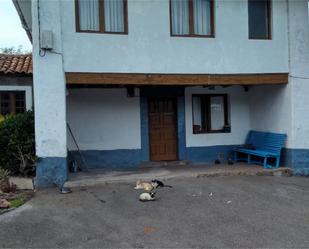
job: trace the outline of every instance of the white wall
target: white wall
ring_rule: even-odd
[[[291,83],[286,85],[280,85],[282,86],[275,85],[255,86],[251,88],[249,94],[250,98],[250,114],[251,128],[254,130],[265,131],[279,133],[285,133],[288,137],[286,146],[289,147],[291,146],[292,132],[291,134],[292,122],[291,95]]]
[[[80,33],[75,32],[75,11],[74,0],[61,1],[63,38],[63,45],[65,57],[64,64],[65,72],[123,72],[146,73],[240,73],[288,72],[287,25],[286,1],[280,0],[273,0],[273,40],[248,40],[248,11],[247,0],[215,0],[215,38],[192,38],[170,37],[169,0],[128,0],[128,13],[129,35],[98,34]]]
[[[208,88],[198,87],[192,87],[186,88],[185,93],[185,97],[186,105],[185,109],[186,115],[186,139],[187,147],[198,147],[205,146],[224,145],[228,145],[243,144],[245,140],[247,134],[250,129],[250,119],[249,98],[249,94],[244,91],[242,87],[235,86],[227,88],[217,87],[216,86],[215,90],[209,90]],[[224,93],[228,94],[229,100],[230,115],[231,133],[197,134],[193,134],[192,127],[192,94],[203,94],[201,93],[209,94]]]
[[[54,36],[53,42],[54,46],[53,53],[48,52],[43,56],[39,54],[39,39],[38,16],[38,11],[37,0],[32,0],[33,48],[33,74],[34,94],[35,116],[36,150],[37,156],[44,158],[49,157],[67,157],[66,126],[66,112],[65,91],[66,87],[63,67],[61,35],[60,0],[53,0],[39,1],[40,5],[40,18],[41,30],[49,30],[53,32]]]
[[[303,0],[295,1],[289,0],[289,10],[291,18],[289,20],[290,27],[289,31],[290,37],[289,36],[290,44],[290,80],[292,99],[292,148],[309,149],[309,103],[308,99],[309,93],[309,36],[308,13],[308,0]]]
[[[280,0],[273,0],[273,40],[248,40],[248,31],[247,0],[216,0],[215,8],[216,16],[216,38],[184,38],[170,37],[169,22],[169,0],[128,0],[129,22],[129,35],[88,34],[75,32],[74,0],[41,0],[41,29],[53,30],[54,46],[53,54],[48,52],[44,58],[39,56],[37,8],[37,0],[32,1],[33,30],[34,91],[35,97],[37,155],[42,157],[51,156],[66,156],[66,139],[65,82],[64,71],[82,72],[189,73],[245,73],[290,72],[290,82],[288,87],[284,89],[255,87],[247,94],[239,87],[232,87],[219,90],[221,92],[230,94],[231,104],[231,120],[232,132],[228,134],[192,134],[191,93],[209,92],[206,88],[194,87],[186,89],[186,114],[187,146],[208,146],[220,144],[238,144],[243,142],[247,133],[250,128],[280,129],[283,131],[291,126],[289,134],[289,146],[293,148],[309,148],[308,125],[309,106],[307,102],[309,90],[309,39],[307,0],[288,0],[289,4],[290,19],[288,21],[286,1]],[[140,126],[135,123],[139,117],[139,110],[135,112],[136,120],[132,123],[139,131],[131,137],[137,137],[138,141],[125,137],[128,147],[140,148]],[[111,149],[118,148],[119,135],[116,141],[106,146]],[[289,37],[290,43],[288,48],[288,38],[287,23],[290,23]],[[289,110],[290,116],[286,114],[284,110]],[[107,137],[109,142],[114,137]],[[251,94],[255,89],[257,94]],[[256,105],[255,101],[259,102],[260,106]],[[103,144],[98,144],[103,149]],[[261,105],[262,100],[265,104]]]
[[[69,89],[67,99],[67,115],[68,121],[79,145],[82,150],[104,150],[127,149],[141,149],[141,143],[140,108],[139,97],[129,98],[128,99],[126,89]],[[76,149],[71,138],[70,134],[68,134],[69,149]]]
[[[0,85],[0,91],[24,91],[25,93],[26,106],[26,110],[32,110],[33,108],[32,90],[32,87],[30,86],[22,86],[4,85]],[[5,84],[5,82],[2,83]]]
[[[309,149],[309,98],[308,100],[309,92],[309,79],[298,79],[294,78],[296,79],[291,79],[290,84],[292,84],[292,97],[293,95],[292,104],[292,133],[293,135],[291,143],[293,148],[302,149]]]
[[[287,144],[288,148],[309,149],[309,106],[308,102],[309,90],[309,35],[308,12],[308,0],[289,0],[288,12],[290,13],[289,24],[289,69],[290,74],[288,86],[254,86],[250,92],[250,100],[251,126],[253,129],[285,133],[288,135]]]

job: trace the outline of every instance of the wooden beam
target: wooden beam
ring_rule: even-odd
[[[67,84],[78,84],[97,85],[101,84],[116,85],[189,85],[187,86],[194,85],[254,85],[277,84],[288,84],[288,73],[277,73],[255,74],[159,74],[119,73],[90,73],[70,72],[66,72],[66,80]]]

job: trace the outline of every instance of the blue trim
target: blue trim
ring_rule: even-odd
[[[81,152],[86,162],[89,169],[98,169],[119,170],[132,169],[136,169],[141,162],[141,149],[119,149],[117,150],[86,150]],[[77,162],[81,163],[81,159],[79,153],[76,151],[70,151]]]
[[[179,160],[185,160],[187,159],[186,142],[186,136],[185,117],[185,100],[184,96],[180,96],[178,97],[177,98],[177,126],[178,136],[178,154]]]
[[[309,149],[290,149],[284,148],[282,152],[282,165],[293,168],[293,170],[295,175],[302,175],[309,176]]]
[[[141,160],[144,161],[148,161],[150,160],[149,149],[149,126],[148,107],[148,101],[147,97],[140,97],[140,106],[141,126]]]
[[[67,159],[64,157],[47,157],[45,158],[40,158],[37,163],[36,167],[36,171],[35,186],[38,187],[47,187],[57,185],[57,186],[61,186],[64,184],[68,177]]]
[[[217,159],[220,154],[223,154],[225,162],[230,158],[232,158],[231,151],[236,145],[218,145],[218,146],[198,147],[187,147],[186,152],[187,150],[187,160],[188,160],[194,163],[213,163]]]
[[[146,160],[143,154],[143,149],[125,149],[121,150],[116,150],[102,151],[94,150],[82,151],[83,155],[85,158],[89,168],[96,169],[119,170],[132,170],[137,168],[141,162]],[[202,163],[213,164],[221,153],[224,157],[224,164],[230,158],[232,158],[231,150],[238,145],[216,145],[218,146],[196,147],[190,147],[184,148],[180,146],[179,151],[180,149],[181,160],[187,160],[193,163]],[[40,160],[37,167],[37,177],[36,181],[39,186],[46,185],[45,183],[51,183],[60,177],[60,181],[64,182],[67,176],[66,167],[66,158],[45,158]],[[309,150],[301,149],[283,149],[282,156],[281,166],[292,167],[296,175],[309,175]],[[79,154],[75,151],[71,153],[75,155],[76,160],[79,160]],[[177,136],[184,135],[180,131]]]
[[[281,152],[281,159],[280,166],[291,167],[291,169],[293,164],[292,161],[292,151],[291,149],[283,148]]]

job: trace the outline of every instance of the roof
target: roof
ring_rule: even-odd
[[[0,74],[12,74],[16,75],[21,74],[27,75],[32,74],[32,55],[30,54],[0,54]]]

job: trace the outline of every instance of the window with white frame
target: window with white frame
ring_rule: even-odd
[[[24,91],[0,91],[0,115],[16,114],[25,112],[26,108],[25,93]]]
[[[127,34],[127,0],[76,0],[76,30],[79,32],[109,33],[122,34]]]
[[[192,105],[193,127],[193,134],[206,133],[230,132],[228,102],[228,96],[225,94],[198,94],[192,96]]]

